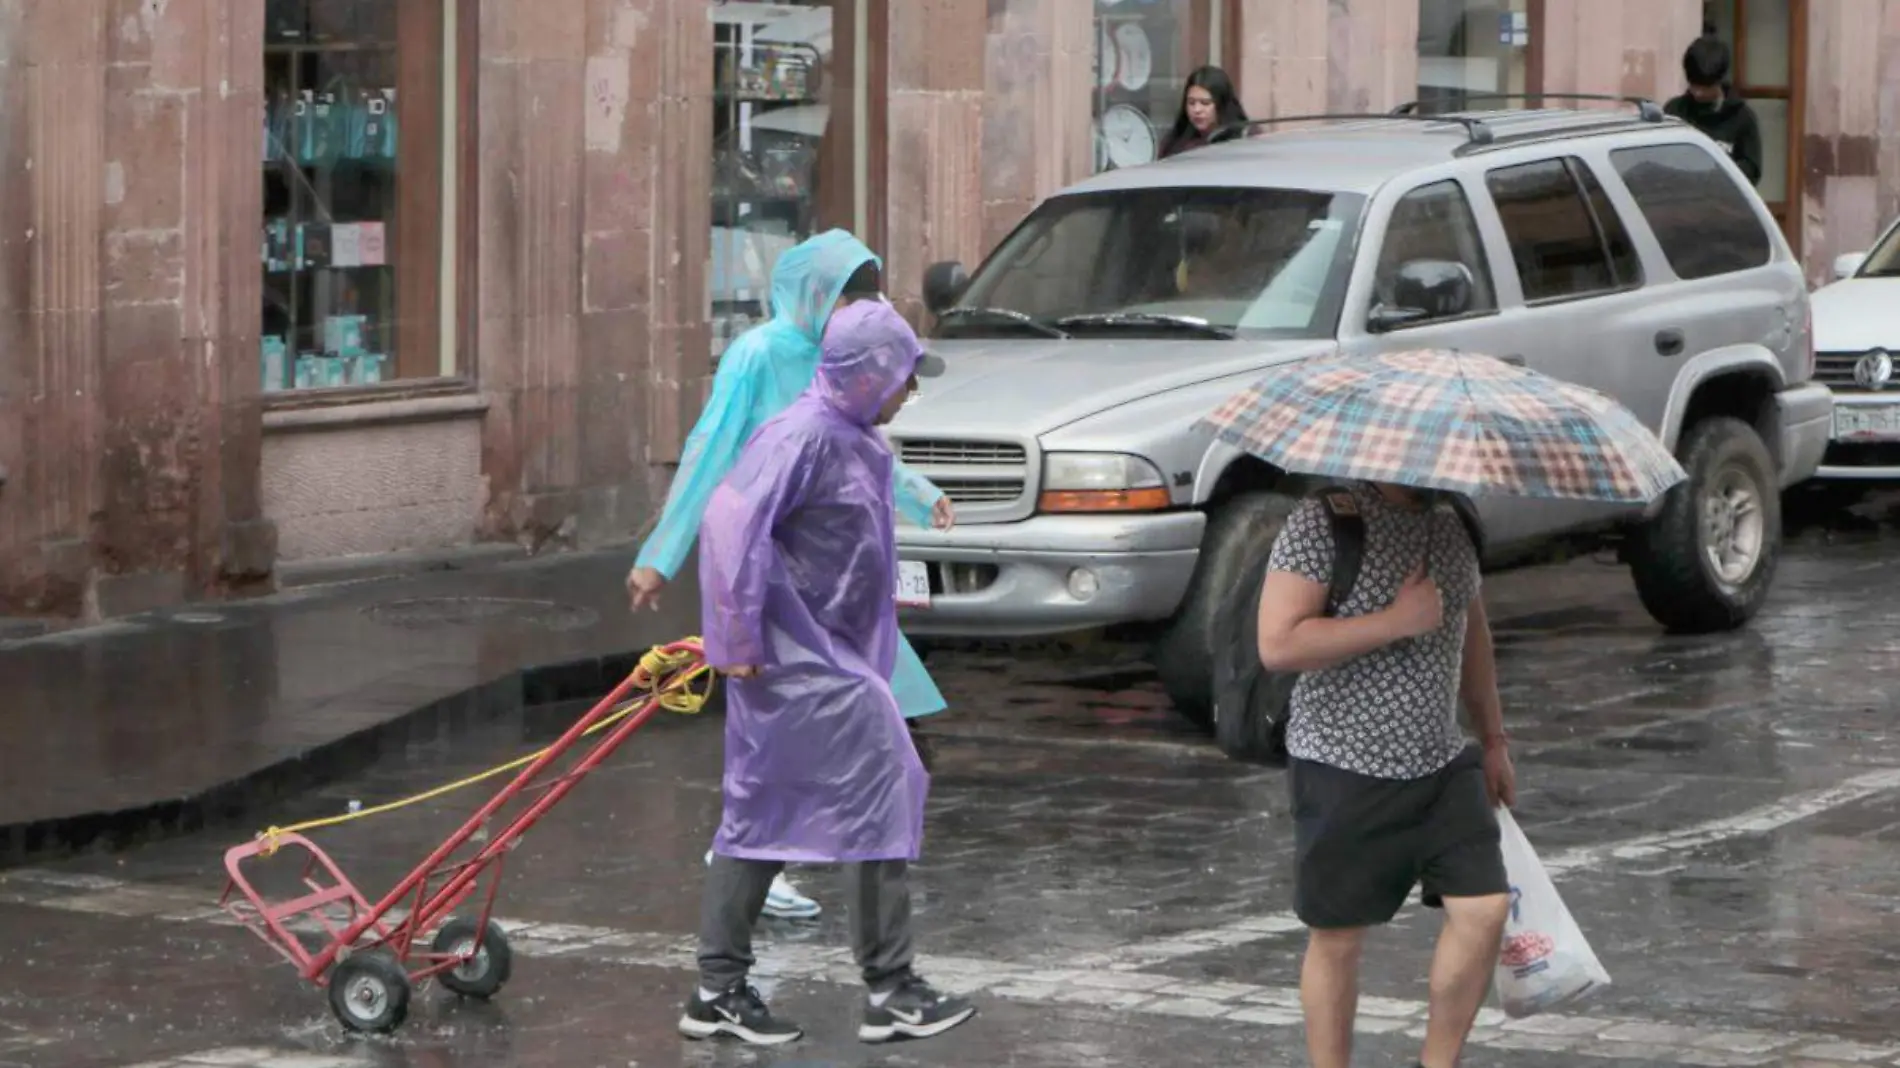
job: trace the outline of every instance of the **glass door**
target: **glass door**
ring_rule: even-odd
[[[1758,188],[1791,244],[1799,248],[1800,165],[1796,147],[1800,144],[1804,98],[1806,0],[1704,0],[1704,18],[1717,37],[1729,45],[1734,58],[1732,78],[1734,88],[1756,113],[1762,138],[1763,172]]]

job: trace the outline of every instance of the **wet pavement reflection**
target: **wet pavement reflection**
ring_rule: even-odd
[[[569,704],[504,715],[451,736],[418,741],[363,772],[232,824],[135,849],[0,872],[0,1066],[474,1066],[1167,1065],[1304,1063],[1294,995],[1302,937],[1289,917],[1290,838],[1280,775],[1227,762],[1173,715],[1137,648],[1097,641],[1070,647],[935,649],[928,659],[953,707],[933,725],[939,756],[917,902],[922,970],[981,1005],[977,1021],[943,1039],[876,1050],[853,1040],[858,1000],[831,873],[796,873],[830,911],[815,923],[761,925],[761,985],[812,1037],[772,1053],[683,1043],[671,1029],[688,988],[702,854],[718,817],[718,716],[660,717],[511,853],[500,905],[519,955],[510,986],[490,1005],[420,990],[409,1023],[391,1039],[350,1038],[328,1016],[322,996],[213,914],[223,848],[262,828],[399,796],[482,768],[545,742],[578,708]],[[1809,526],[1788,549],[1769,610],[1746,632],[1702,638],[1662,636],[1642,613],[1622,571],[1591,559],[1487,579],[1521,781],[1520,819],[1615,980],[1612,987],[1550,1018],[1482,1018],[1467,1065],[1900,1065],[1900,741],[1888,693],[1900,663],[1900,618],[1890,517],[1878,507],[1845,524]],[[1402,1065],[1415,1055],[1435,915],[1414,906],[1371,941],[1359,1063]],[[480,791],[314,835],[368,891],[389,887],[472,807]]]

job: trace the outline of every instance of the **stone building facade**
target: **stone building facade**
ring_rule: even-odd
[[[1818,283],[1834,254],[1864,246],[1900,203],[1900,0],[438,0],[0,0],[0,613],[99,617],[185,600],[269,589],[288,565],[360,555],[515,541],[535,550],[626,541],[653,513],[723,343],[759,317],[771,261],[780,249],[823,226],[853,227],[884,255],[892,298],[916,313],[924,266],[943,259],[977,262],[1044,194],[1105,167],[1136,165],[1166,131],[1190,69],[1213,60],[1232,72],[1254,117],[1384,109],[1409,98],[1492,92],[1674,94],[1681,50],[1709,21],[1735,40],[1745,91],[1769,108],[1779,213]]]

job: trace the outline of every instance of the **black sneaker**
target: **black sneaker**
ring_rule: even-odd
[[[754,1045],[773,1046],[792,1042],[802,1037],[803,1030],[793,1023],[775,1018],[756,989],[745,983],[738,983],[712,1001],[704,1000],[696,989],[687,1004],[677,1027],[686,1038],[699,1040],[728,1035]]]
[[[977,1009],[967,1001],[943,995],[919,977],[909,978],[889,996],[881,1006],[867,1002],[859,1036],[866,1043],[880,1043],[907,1038],[916,1039],[934,1037],[957,1027],[975,1015]]]

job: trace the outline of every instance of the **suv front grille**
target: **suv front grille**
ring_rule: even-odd
[[[913,466],[1009,466],[1020,467],[1026,463],[1026,454],[1023,446],[1006,443],[914,439],[902,441],[899,454],[905,464]]]
[[[898,455],[904,463],[927,477],[957,505],[1004,507],[1020,502],[1027,492],[1028,460],[1026,447],[1014,443],[918,438],[896,441]]]
[[[1828,386],[1838,392],[1861,393],[1869,392],[1856,381],[1855,368],[1859,361],[1867,355],[1866,351],[1850,352],[1817,352],[1814,377],[1817,382]]]

